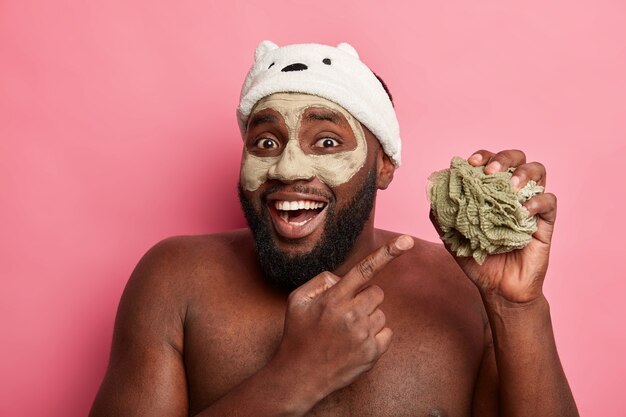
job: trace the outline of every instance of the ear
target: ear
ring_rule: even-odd
[[[263,40],[257,47],[255,51],[255,62],[261,59],[266,53],[270,51],[278,48],[278,46],[274,43],[268,40]]]
[[[353,56],[359,60],[359,56],[355,48],[349,44],[344,42],[337,45],[337,49],[341,50]]]
[[[395,170],[395,166],[391,160],[384,151],[380,148],[378,152],[377,159],[377,187],[382,190],[386,189],[389,185],[392,182]]]

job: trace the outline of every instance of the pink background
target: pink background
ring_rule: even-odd
[[[622,1],[427,1],[385,2],[361,1],[188,1],[184,2],[0,0],[0,282],[0,416],[85,416],[105,371],[116,307],[127,278],[141,255],[155,242],[170,235],[206,233],[244,226],[235,194],[240,148],[235,112],[240,86],[258,41],[268,38],[279,44],[298,42],[353,43],[363,58],[388,83],[394,95],[404,139],[404,163],[390,189],[380,194],[377,225],[436,240],[427,217],[425,179],[431,171],[445,167],[453,155],[467,156],[477,149],[522,148],[531,160],[542,160],[549,169],[548,189],[559,196],[559,216],[546,292],[551,304],[561,358],[583,416],[626,415],[623,392],[626,385],[625,287],[624,158],[626,147],[626,7]]]

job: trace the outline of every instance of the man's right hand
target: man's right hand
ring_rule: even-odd
[[[318,401],[333,392],[349,384],[363,373],[371,369],[384,352],[388,349],[392,335],[391,329],[387,327],[385,315],[379,307],[384,297],[383,289],[370,283],[373,277],[392,260],[410,249],[414,245],[410,236],[400,236],[372,253],[357,264],[342,278],[328,272],[323,272],[292,292],[289,297],[283,337],[276,355],[273,360],[275,365],[297,378],[298,384],[306,384]]]

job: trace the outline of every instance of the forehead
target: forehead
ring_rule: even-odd
[[[282,115],[284,119],[291,119],[294,117],[300,118],[307,109],[321,109],[326,110],[344,120],[351,121],[354,119],[349,112],[339,105],[331,101],[318,96],[300,93],[275,93],[262,99],[256,104],[251,113],[250,119],[257,113],[270,109],[277,112]]]

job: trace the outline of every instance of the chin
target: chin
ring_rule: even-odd
[[[320,244],[324,238],[325,225],[321,225],[313,232],[305,237],[294,239],[284,237],[272,230],[271,237],[273,241],[272,244],[286,256],[291,257],[305,256],[313,252]]]

